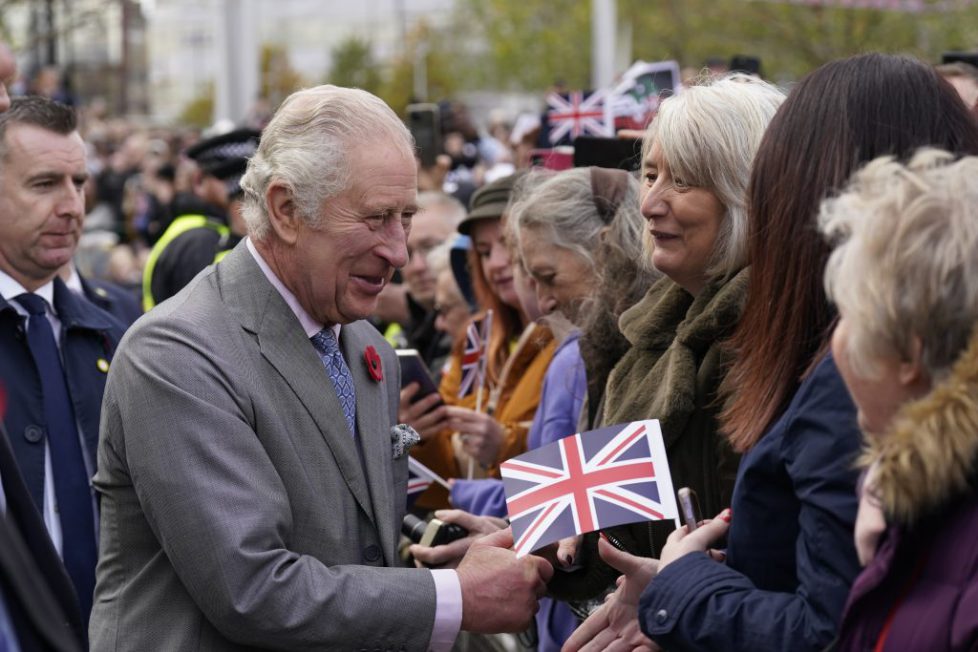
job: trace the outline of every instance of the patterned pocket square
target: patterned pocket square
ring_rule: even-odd
[[[391,428],[392,451],[393,459],[397,460],[404,456],[411,447],[420,442],[420,435],[410,426],[406,424],[397,424]]]

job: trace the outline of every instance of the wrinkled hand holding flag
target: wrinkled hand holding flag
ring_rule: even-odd
[[[612,426],[571,436],[503,462],[500,468],[503,479],[516,554],[520,557],[563,538],[636,521],[678,519],[678,512],[661,430],[657,420],[646,420]]]

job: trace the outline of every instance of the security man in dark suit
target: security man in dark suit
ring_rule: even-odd
[[[7,389],[7,409],[3,419],[15,458],[33,502],[42,515],[55,549],[59,552],[77,594],[84,630],[91,609],[98,540],[98,509],[91,482],[95,469],[102,396],[109,364],[125,328],[112,316],[69,289],[57,273],[75,254],[84,215],[83,187],[88,178],[84,143],[78,133],[74,110],[39,96],[13,99],[9,110],[0,115],[0,313],[0,381]]]

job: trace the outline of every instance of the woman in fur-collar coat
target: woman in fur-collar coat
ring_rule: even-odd
[[[972,182],[978,173],[978,157],[967,157],[955,163],[950,155],[932,149],[919,154],[906,166],[880,158],[857,176],[848,192],[822,209],[826,232],[847,238],[831,257],[826,282],[843,316],[832,340],[838,366],[859,410],[860,424],[870,442],[863,460],[868,466],[856,527],[857,550],[867,565],[852,587],[840,629],[838,650],[894,652],[900,650],[961,651],[978,649],[978,329],[978,190]]]
[[[717,394],[729,361],[720,344],[734,331],[742,313],[747,291],[746,246],[747,221],[746,192],[751,162],[767,126],[785,97],[779,90],[759,80],[736,77],[696,86],[664,101],[644,137],[642,212],[647,221],[646,251],[652,265],[665,276],[651,288],[643,300],[622,314],[619,324],[631,347],[610,373],[594,428],[648,419],[659,419],[674,485],[695,490],[706,513],[715,513],[729,504],[739,459],[718,429],[717,415],[722,407]],[[561,568],[548,587],[561,599],[588,600],[612,585],[618,573],[598,558],[596,532],[578,540],[565,540],[556,554]],[[628,551],[644,557],[657,557],[674,524],[661,521],[605,529],[604,533]]]

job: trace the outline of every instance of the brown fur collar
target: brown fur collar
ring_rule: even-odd
[[[889,431],[885,436],[871,440],[862,462],[876,464],[875,485],[885,512],[892,522],[910,526],[922,517],[931,514],[968,489],[978,467],[978,329],[966,349],[955,363],[949,376],[923,397],[900,408]]]

